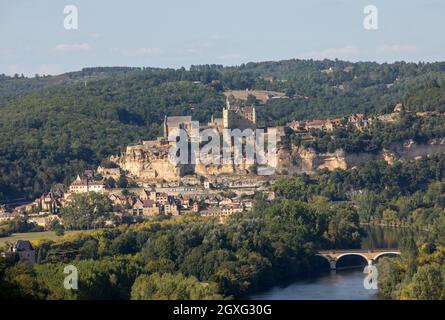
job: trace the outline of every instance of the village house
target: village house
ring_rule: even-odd
[[[84,175],[82,176],[78,175],[74,182],[70,185],[69,190],[70,193],[75,194],[81,193],[94,192],[101,193],[105,191],[106,187],[103,181],[96,181],[91,179],[93,178],[89,178],[90,174],[88,175]]]
[[[199,203],[198,201],[194,201],[192,207],[192,212],[199,212],[200,208]]]
[[[272,83],[274,81],[274,77],[272,76],[264,76],[259,78],[261,79],[261,80]]]
[[[193,200],[192,196],[188,195],[180,195],[178,198],[179,201],[181,206],[184,210],[189,210],[193,202]]]
[[[19,216],[20,215],[16,212],[10,212],[7,208],[7,207],[3,205],[1,206],[0,207],[0,222],[12,220]]]
[[[112,194],[108,197],[112,203],[117,206],[127,206],[130,202],[129,197],[125,196],[121,194]],[[146,200],[145,198],[144,200]]]
[[[365,117],[365,115],[361,113],[359,113],[349,116],[348,121],[348,125],[351,126],[356,127],[357,129],[361,131],[367,127],[368,127],[369,123],[369,122]]]
[[[292,131],[296,132],[300,132],[304,130],[304,125],[299,121],[294,120],[288,123],[287,122],[287,127],[291,129]]]
[[[51,191],[47,194],[44,194],[40,197],[35,200],[34,203],[33,211],[42,211],[51,213],[56,214],[60,212],[60,208],[62,207],[63,197],[63,193],[61,194],[56,194],[55,192]]]
[[[215,207],[210,207],[205,210],[201,211],[201,216],[206,217],[219,217],[223,215],[223,212],[221,208]]]
[[[158,205],[154,201],[150,200],[143,200],[137,199],[135,203],[133,205],[129,212],[131,216],[140,216],[149,217],[156,216],[160,214],[160,209]]]
[[[207,205],[211,207],[212,206],[217,206],[219,205],[219,201],[220,201],[217,196],[212,196],[214,197],[207,197],[204,201]]]
[[[240,213],[244,211],[244,210],[243,206],[239,204],[234,204],[236,205],[232,205],[222,206],[221,208],[222,214],[226,216],[230,216],[236,213]]]
[[[325,129],[325,120],[314,120],[306,122],[305,126],[305,130],[308,131],[313,130],[317,130],[324,131]]]
[[[179,216],[180,215],[180,211],[177,203],[173,201],[170,203],[168,203],[164,205],[164,213],[167,215],[175,216]]]
[[[12,259],[16,262],[28,262],[32,264],[35,264],[35,251],[30,242],[31,241],[23,240],[19,240],[9,247],[8,251],[2,253],[3,257]]]
[[[225,198],[227,197],[223,198],[220,202],[219,200],[219,206],[233,205],[231,204],[233,204],[233,200],[229,198]]]
[[[170,198],[168,194],[164,192],[151,192],[150,195],[150,199],[161,205],[165,205],[169,203],[170,202]]]
[[[144,189],[140,191],[138,195],[139,199],[144,200],[151,200],[156,202],[156,197],[152,198],[152,192],[150,192],[145,189]]]

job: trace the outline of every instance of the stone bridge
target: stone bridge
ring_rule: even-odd
[[[389,255],[400,255],[400,252],[396,249],[387,249],[367,250],[354,249],[350,250],[338,250],[318,251],[317,255],[324,258],[328,260],[331,270],[337,270],[337,263],[342,257],[349,256],[359,256],[364,258],[368,263],[368,265],[373,265],[376,260],[382,256]]]

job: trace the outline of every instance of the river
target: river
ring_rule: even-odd
[[[248,298],[255,300],[377,300],[382,299],[377,290],[369,290],[365,289],[364,282],[366,276],[364,266],[353,269],[333,271],[328,271],[310,279],[288,281],[289,283],[284,284],[273,287],[265,291],[250,295]],[[366,227],[367,235],[362,241],[362,249],[376,249],[397,248],[400,239],[409,235],[415,235],[414,231],[407,229],[401,229],[378,227]]]

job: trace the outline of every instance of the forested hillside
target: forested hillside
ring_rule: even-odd
[[[121,68],[91,68],[58,76],[29,78],[0,76],[0,202],[23,198],[29,199],[46,191],[56,182],[66,183],[81,169],[99,164],[102,159],[141,139],[152,138],[159,135],[164,115],[190,115],[201,121],[208,121],[212,114],[219,116],[224,102],[223,89],[264,89],[285,92],[290,99],[274,99],[257,108],[260,120],[272,123],[283,123],[289,120],[344,116],[357,112],[376,114],[388,111],[398,102],[405,102],[408,108],[417,111],[444,111],[445,63],[423,64],[397,63],[393,64],[353,63],[338,61],[312,61],[290,60],[278,62],[250,63],[236,67],[224,67],[216,65],[193,66],[189,69]],[[266,81],[261,77],[272,76],[274,81]]]

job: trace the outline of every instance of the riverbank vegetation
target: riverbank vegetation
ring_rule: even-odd
[[[435,155],[411,161],[397,163],[390,165],[383,161],[371,161],[360,167],[348,170],[320,171],[316,176],[301,175],[280,179],[272,186],[279,196],[292,199],[309,199],[315,196],[322,196],[334,203],[348,203],[357,209],[361,222],[391,226],[405,226],[427,228],[436,225],[443,214],[443,210],[445,203],[445,155]]]
[[[63,241],[39,241],[35,243],[37,262],[35,266],[21,263],[11,266],[2,261],[0,292],[8,292],[9,297],[23,297],[35,299],[151,299],[171,298],[184,299],[206,299],[240,297],[292,276],[307,276],[321,269],[320,260],[314,256],[317,249],[333,248],[338,245],[356,247],[360,242],[360,229],[356,213],[351,208],[332,206],[324,198],[317,198],[307,202],[302,201],[278,199],[267,207],[260,197],[256,203],[256,209],[251,213],[233,216],[223,225],[212,219],[186,218],[147,222],[134,225],[123,225],[117,228],[67,236]],[[64,267],[69,264],[75,265],[79,272],[79,290],[71,291],[63,289]]]

